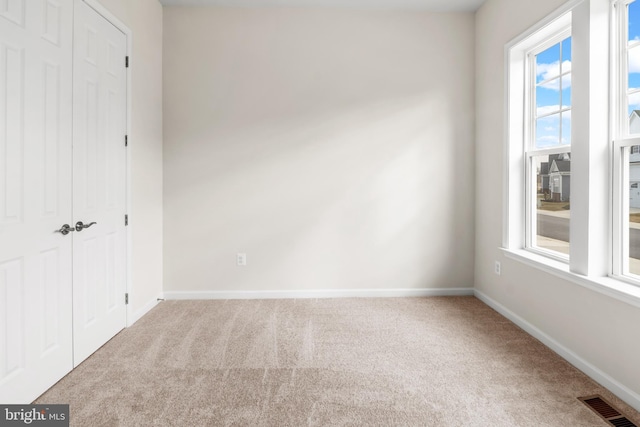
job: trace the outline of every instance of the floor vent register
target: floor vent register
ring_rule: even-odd
[[[581,401],[612,426],[621,427],[639,427],[630,420],[599,395],[590,396],[577,398]]]

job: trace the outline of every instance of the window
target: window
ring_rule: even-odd
[[[506,146],[507,152],[503,246],[514,257],[544,268],[550,268],[574,275],[605,278],[612,274],[612,196],[613,168],[610,126],[610,19],[611,3],[607,0],[571,0],[546,19],[507,45],[505,49],[507,70]],[[632,191],[629,180],[624,187],[626,193]],[[627,146],[640,145],[640,138]],[[640,78],[637,92],[640,98]]]
[[[571,133],[571,45],[570,28],[565,28],[555,34],[551,34],[544,43],[527,53],[525,67],[529,72],[525,77],[525,99],[531,99],[530,108],[526,109],[525,128],[530,129],[525,138],[525,159],[528,170],[526,182],[527,194],[526,218],[527,228],[526,247],[562,259],[568,259],[570,252]]]
[[[615,170],[614,211],[614,256],[613,273],[617,276],[634,280],[640,280],[640,191],[638,187],[640,178],[640,2],[632,0],[614,2],[614,13],[616,24],[614,42],[614,52],[620,52],[615,58],[617,83],[612,94],[614,122],[613,130],[614,140],[614,166]]]
[[[640,0],[570,0],[550,16],[505,46],[507,80],[505,118],[505,167],[503,247],[507,256],[626,301],[640,297]]]

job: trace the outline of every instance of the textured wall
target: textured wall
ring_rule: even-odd
[[[444,14],[306,9],[169,8],[164,9],[164,216],[165,291],[447,288],[470,286],[473,280],[474,214],[474,152],[473,13]],[[247,252],[248,266],[236,267],[236,252]]]

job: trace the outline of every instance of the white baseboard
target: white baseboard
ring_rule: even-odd
[[[595,366],[586,361],[580,356],[519,316],[485,294],[475,289],[475,296],[479,299],[541,342],[588,376],[613,393],[628,404],[640,412],[640,395],[613,378]]]
[[[338,289],[316,290],[299,290],[257,291],[164,291],[164,298],[167,300],[186,300],[190,299],[194,300],[213,299],[266,299],[319,298],[336,298],[359,297],[367,298],[384,297],[418,297],[441,296],[471,296],[475,294],[473,288],[436,288],[434,289],[356,289],[346,290]]]
[[[127,318],[127,327],[131,326],[146,314],[152,309],[159,303],[159,298],[162,298],[162,295],[159,295],[146,303],[144,306],[139,309],[134,313],[129,312]]]

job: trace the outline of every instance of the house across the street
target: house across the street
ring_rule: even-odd
[[[541,187],[541,191],[544,195],[545,199],[558,202],[569,202],[570,198],[570,153],[563,153],[550,155],[548,161],[540,163],[539,174],[539,184]]]
[[[640,208],[640,146],[633,146],[630,151],[629,162],[629,206],[633,208]],[[630,133],[632,134],[636,134],[640,133],[640,110],[635,110],[631,113],[629,121]]]
[[[570,162],[570,154],[566,153],[564,154],[550,155],[548,161],[540,164],[538,175],[538,185],[545,199],[558,202],[570,202],[570,174],[571,169]],[[633,208],[640,208],[640,146],[632,146],[630,150],[629,159],[629,206]],[[630,134],[640,134],[640,110],[633,110],[629,118]]]
[[[551,200],[557,202],[570,202],[570,194],[571,162],[568,154],[565,154],[564,157],[552,160],[549,170],[549,180]]]

